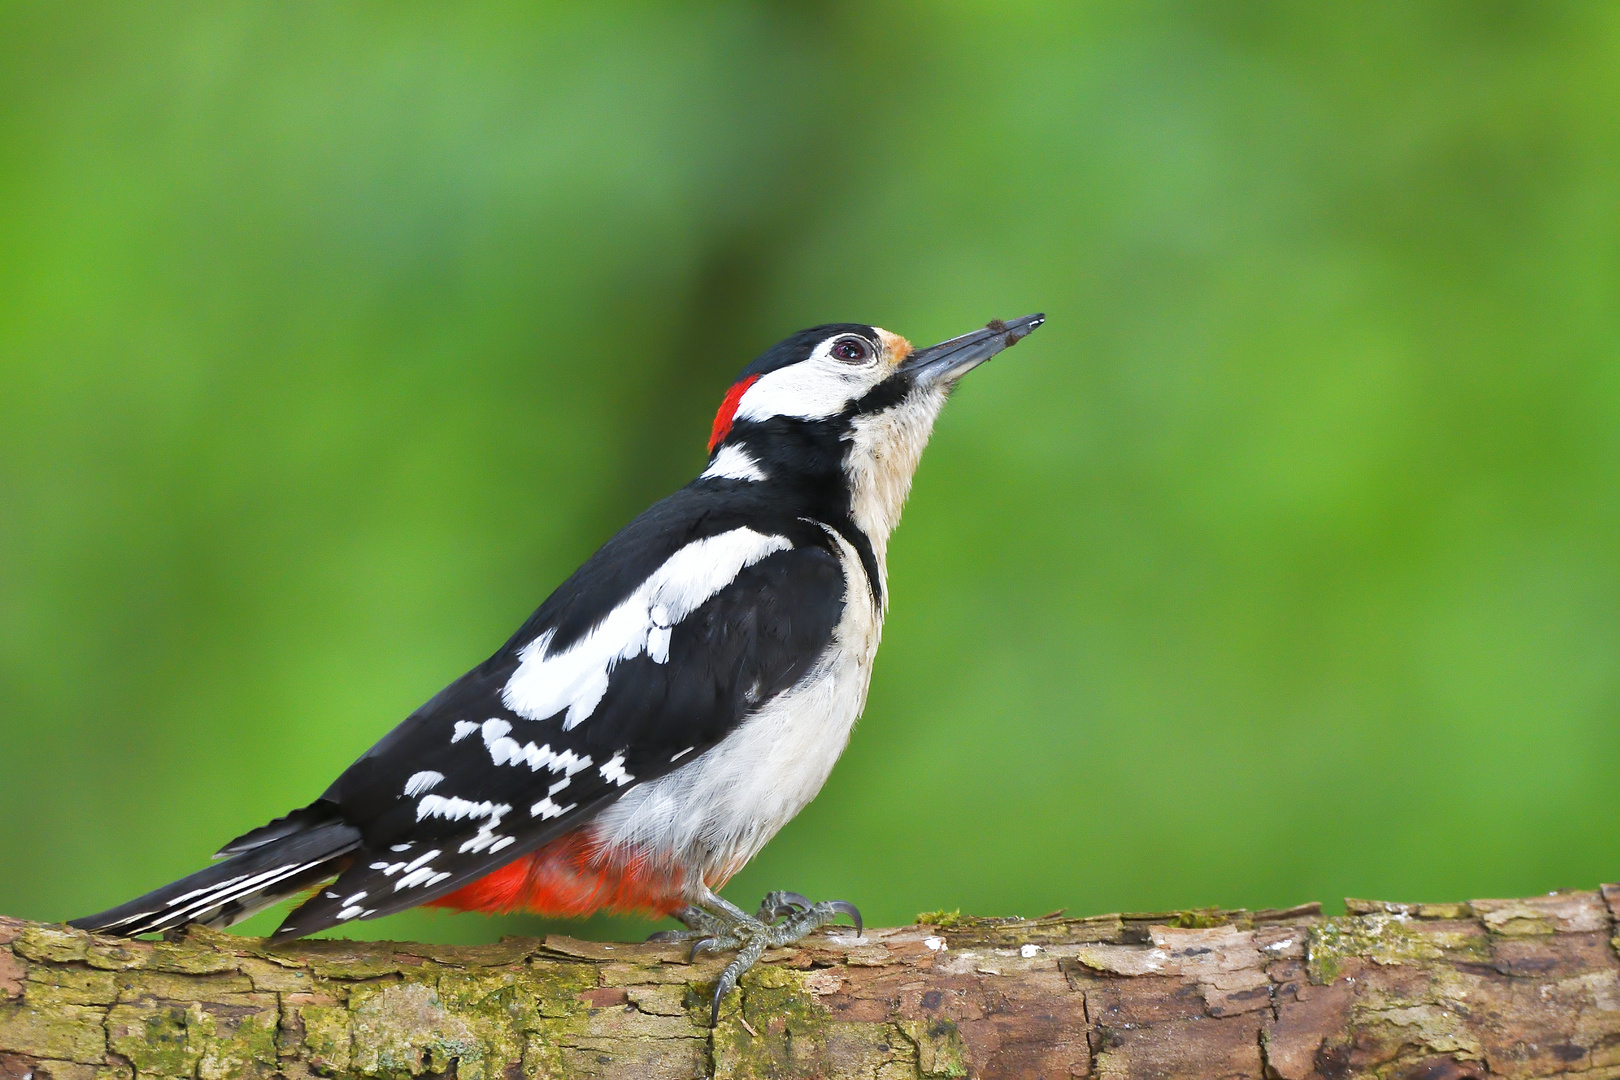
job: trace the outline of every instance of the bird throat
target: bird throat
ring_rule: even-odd
[[[899,521],[918,463],[948,394],[944,388],[917,388],[895,405],[882,411],[856,416],[851,422],[844,468],[850,492],[850,514],[854,525],[869,539],[877,559],[886,593],[886,542]]]

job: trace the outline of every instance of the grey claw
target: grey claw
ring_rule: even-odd
[[[737,955],[725,968],[718,979],[712,1004],[711,1017],[711,1027],[717,1026],[720,1007],[723,998],[733,989],[737,987],[743,974],[751,968],[765,950],[766,944],[762,938],[755,938],[742,946]]]
[[[722,1000],[728,989],[722,979],[717,985],[712,1001],[711,1018],[711,1028],[718,1027],[718,1016]]]
[[[764,922],[773,922],[781,917],[795,915],[810,909],[812,905],[808,898],[796,893],[787,891],[777,891],[767,894],[761,903],[757,917]]]
[[[694,941],[689,954],[688,963],[692,963],[701,952],[718,950],[718,940],[713,937],[705,937]]]
[[[722,972],[717,982],[712,1001],[711,1016],[711,1027],[716,1027],[718,1023],[718,1016],[723,999],[730,991],[736,987],[741,975],[741,968],[737,960],[733,960]]]
[[[853,921],[859,937],[863,932],[863,919],[857,907],[847,901],[829,901],[826,905],[831,911],[848,915]]]

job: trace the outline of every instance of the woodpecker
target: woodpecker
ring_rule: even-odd
[[[767,947],[787,945],[842,915],[862,926],[854,905],[773,891],[752,916],[716,892],[819,792],[863,709],[887,605],[886,552],[922,452],[949,393],[964,374],[1040,327],[1043,314],[988,326],[920,351],[884,329],[860,324],[822,325],[793,335],[762,354],[732,383],[712,423],[707,467],[695,480],[635,518],[577,569],[493,656],[442,690],[347,768],[316,801],[224,845],[211,866],[113,909],[72,921],[75,927],[124,936],[170,931],[191,922],[221,928],[314,888],[271,936],[279,941],[425,904],[459,910],[582,916],[602,909],[674,916],[689,929],[654,936],[693,942],[691,951],[737,951],[714,989],[713,1010]]]

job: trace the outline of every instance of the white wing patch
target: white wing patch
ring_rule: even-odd
[[[386,876],[391,877],[402,870],[414,872],[426,863],[430,862],[443,853],[438,849],[433,849],[411,862],[401,861],[390,864],[386,862],[375,862],[369,865],[370,869],[381,871]],[[335,894],[327,893],[329,897],[335,898]]]
[[[531,806],[531,816],[547,820],[552,818],[559,817],[575,808],[576,804],[570,804],[566,806],[560,806],[548,796]]]
[[[500,822],[500,816],[492,816],[490,820],[486,821],[474,836],[461,844],[458,849],[458,853],[479,852],[486,850],[497,851],[513,842],[515,838],[495,833],[494,829]]]
[[[458,821],[469,817],[474,819],[504,814],[512,808],[508,805],[492,803],[488,801],[474,802],[453,796],[447,797],[429,794],[418,801],[416,817],[418,821],[430,816]]]
[[[768,478],[757,460],[739,445],[731,444],[722,447],[714,460],[701,475],[699,479],[714,479],[725,478],[749,481],[762,481]]]
[[[533,772],[545,767],[554,773],[563,773],[565,780],[593,763],[589,755],[580,756],[567,748],[560,752],[553,751],[549,744],[537,747],[532,741],[521,745],[509,735],[511,723],[498,718],[491,718],[482,725],[484,742],[495,765],[525,763]],[[554,786],[553,791],[561,789]]]
[[[549,630],[522,648],[519,667],[502,690],[502,703],[527,720],[544,720],[566,710],[562,730],[570,730],[591,716],[607,691],[611,671],[620,662],[645,653],[657,663],[668,662],[669,630],[732,582],[743,569],[793,545],[785,537],[739,528],[686,545],[669,558],[639,588],[578,642],[556,654],[549,652],[554,631]],[[486,721],[484,738],[490,739]]]
[[[407,797],[413,797],[421,794],[431,789],[444,779],[444,774],[430,769],[413,774],[406,783],[403,794]]]
[[[449,872],[437,872],[430,862],[443,853],[438,849],[432,849],[412,861],[391,863],[375,862],[369,865],[370,869],[381,871],[387,878],[404,871],[403,876],[394,885],[394,891],[420,885],[432,886],[449,877]],[[479,836],[499,823],[501,814],[510,810],[510,806],[498,806],[492,818],[480,831]],[[345,901],[346,911],[352,908],[358,913],[357,900],[366,895],[362,893]],[[338,918],[343,919],[354,917],[340,912]],[[464,844],[462,850],[468,850]]]
[[[599,769],[600,774],[604,780],[621,787],[634,780],[634,776],[628,774],[624,767],[625,757],[621,754],[616,754]]]
[[[498,851],[514,840],[495,832],[504,817],[512,808],[510,804],[483,801],[475,802],[452,796],[447,797],[428,794],[417,801],[417,821],[430,816],[451,820],[484,819],[477,832],[459,846],[458,853],[479,852],[486,850]],[[432,851],[404,867],[406,874],[395,886],[396,890],[425,882],[430,884],[449,875],[443,874],[435,875],[434,868],[426,864],[440,852]],[[390,876],[395,870],[373,865],[373,869],[381,869]],[[493,720],[486,723],[507,726],[504,721]]]

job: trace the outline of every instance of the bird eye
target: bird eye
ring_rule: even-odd
[[[838,359],[852,363],[865,361],[871,357],[871,346],[860,338],[851,338],[838,339],[831,347],[831,354]]]

